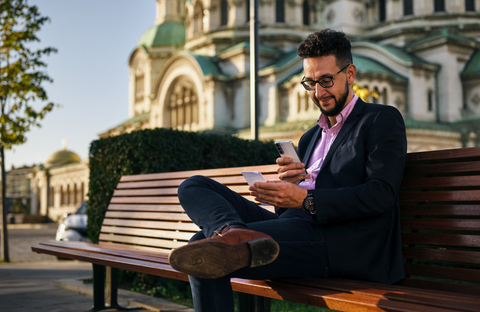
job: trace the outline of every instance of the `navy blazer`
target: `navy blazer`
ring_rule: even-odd
[[[323,229],[329,261],[330,276],[391,284],[405,278],[401,240],[399,209],[399,192],[404,169],[407,149],[405,126],[402,116],[396,108],[387,105],[367,104],[358,98],[357,103],[341,129],[327,154],[317,177],[315,189],[313,193],[315,201],[316,221]],[[322,129],[317,125],[305,132],[299,141],[298,152],[303,162],[307,164],[322,133]]]

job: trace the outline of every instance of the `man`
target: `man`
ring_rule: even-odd
[[[187,214],[203,230],[194,236],[189,244],[172,251],[169,262],[175,269],[189,274],[196,311],[233,311],[230,278],[271,279],[286,277],[339,277],[384,283],[394,283],[404,277],[399,221],[399,191],[406,155],[406,139],[404,122],[398,110],[390,106],[365,103],[352,93],[352,85],[357,72],[352,60],[350,43],[342,32],[327,29],[310,35],[298,46],[298,55],[303,58],[304,76],[302,83],[321,112],[317,125],[306,132],[299,141],[298,152],[303,163],[293,163],[289,157],[277,158],[279,180],[256,184],[249,189],[255,199],[276,206],[277,214],[270,213],[225,187],[205,177],[195,176],[185,181],[179,188],[179,199]],[[307,167],[307,176],[300,175]]]

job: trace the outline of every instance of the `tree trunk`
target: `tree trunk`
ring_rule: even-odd
[[[7,214],[6,207],[6,184],[5,161],[4,148],[0,143],[1,170],[2,169],[1,177],[2,183],[2,200],[1,211],[0,209],[2,219],[1,226],[2,237],[1,248],[1,253],[3,257],[4,262],[9,262],[8,241],[7,225],[6,218]]]

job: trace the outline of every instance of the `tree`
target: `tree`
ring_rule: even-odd
[[[0,0],[0,103],[1,107],[0,124],[0,150],[2,178],[2,204],[1,208],[2,224],[2,253],[4,261],[9,262],[8,247],[8,239],[6,227],[5,182],[5,159],[4,150],[26,142],[25,133],[35,126],[40,127],[39,120],[43,119],[46,113],[50,112],[55,107],[53,103],[41,104],[49,99],[42,85],[44,81],[50,82],[54,81],[42,70],[47,66],[40,58],[57,50],[51,47],[40,49],[33,49],[27,45],[40,41],[36,34],[44,23],[48,21],[48,17],[41,16],[36,6],[29,6],[26,0]]]

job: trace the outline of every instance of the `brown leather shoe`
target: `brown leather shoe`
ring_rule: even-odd
[[[227,227],[216,236],[212,238],[208,238],[193,242],[172,251],[169,256],[169,262],[172,267],[179,271],[195,277],[212,279],[222,277],[244,267],[255,267],[265,265],[274,261],[278,255],[279,251],[279,244],[269,236],[263,233],[243,228]]]

